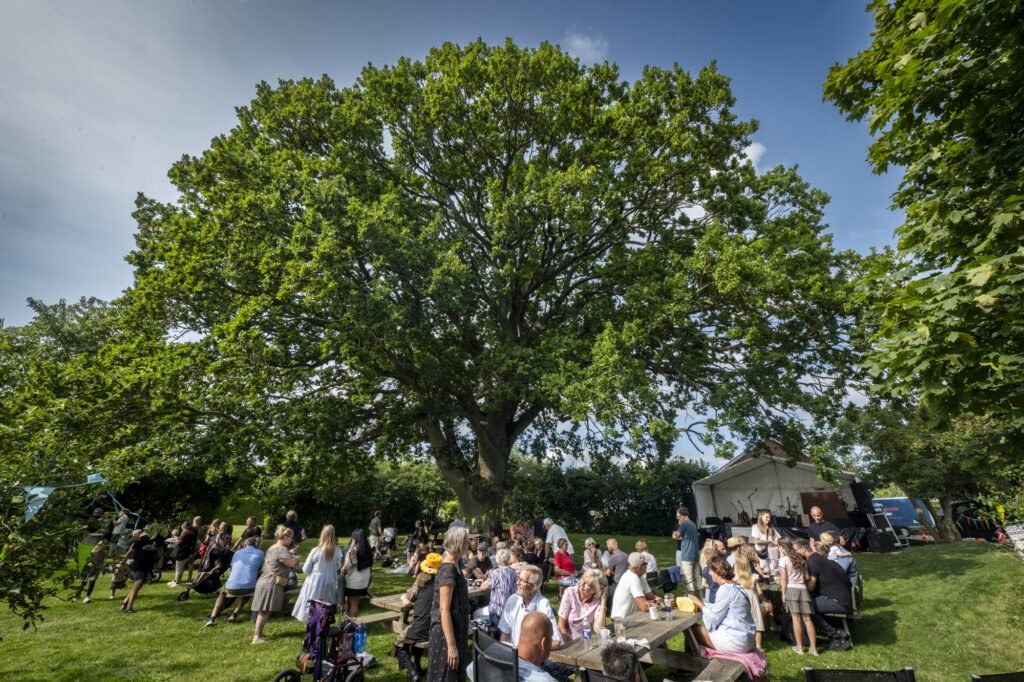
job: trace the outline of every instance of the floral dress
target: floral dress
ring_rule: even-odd
[[[467,649],[470,607],[466,580],[455,564],[443,561],[435,579],[436,584],[431,615],[431,628],[429,644],[429,657],[428,678],[430,682],[464,682],[467,677],[466,671],[469,661],[469,653]],[[455,669],[450,668],[447,661],[447,644],[441,623],[440,601],[440,593],[443,586],[452,587],[450,610],[454,636],[459,648],[459,663]]]

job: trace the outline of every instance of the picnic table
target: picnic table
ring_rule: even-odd
[[[371,599],[370,603],[381,608],[400,613],[402,609],[402,604],[401,600],[403,593],[397,593],[395,594],[380,596],[376,596]],[[482,597],[489,596],[490,588],[483,589],[478,586],[474,587],[470,586],[468,592],[470,600]]]
[[[664,647],[670,638],[687,630],[701,620],[700,614],[675,614],[671,620],[665,619],[651,620],[648,613],[640,612],[627,617],[624,621],[626,639],[647,640],[649,646],[637,648],[637,653],[642,663],[664,665],[674,670],[700,671],[707,662],[697,656],[679,651],[671,651]],[[591,649],[586,651],[584,640],[579,639],[566,643],[563,647],[551,651],[549,659],[555,662],[575,667],[598,671],[602,669],[601,660],[602,646],[596,635],[591,641]],[[608,641],[614,641],[614,632]]]
[[[402,614],[402,604],[401,600],[404,593],[398,593],[389,595],[373,597],[370,601],[372,605],[377,606],[389,612],[396,614],[392,620],[392,624],[393,630],[397,633],[402,631],[407,622],[409,614]],[[489,596],[490,589],[483,589],[478,586],[474,587],[470,586],[468,592],[471,601],[475,598],[483,598]],[[377,620],[383,620],[382,617]]]

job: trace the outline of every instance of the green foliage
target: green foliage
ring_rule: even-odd
[[[849,423],[855,441],[866,449],[867,479],[872,486],[895,485],[912,499],[922,498],[932,515],[936,516],[929,500],[937,499],[947,519],[952,521],[951,506],[955,500],[985,498],[1004,499],[1015,494],[1024,483],[1020,475],[1021,450],[1018,443],[1011,441],[1001,422],[977,416],[963,415],[954,418],[947,427],[937,428],[928,413],[917,407],[875,400],[861,409],[849,413]],[[938,527],[939,538],[951,541],[960,540],[953,523]]]
[[[365,68],[356,85],[338,90],[329,78],[259,85],[254,102],[238,109],[238,124],[198,157],[184,156],[169,173],[181,196],[173,205],[138,197],[134,285],[126,297],[134,326],[165,350],[146,349],[152,371],[168,378],[193,372],[172,361],[181,354],[193,356],[202,378],[175,380],[200,432],[241,476],[255,463],[275,476],[253,478],[268,496],[313,472],[357,469],[365,456],[402,457],[411,449],[432,455],[468,517],[501,507],[513,445],[531,453],[665,453],[680,433],[675,421],[681,409],[710,417],[684,425],[691,437],[716,442],[727,429],[751,437],[771,435],[798,452],[808,415],[824,419],[842,397],[849,356],[847,283],[854,255],[834,253],[821,225],[824,194],[807,186],[792,169],[778,168],[759,176],[741,155],[756,124],[736,120],[728,81],[711,66],[693,77],[680,69],[649,68],[633,83],[622,82],[612,64],[586,67],[548,43],[534,49],[476,43],[435,48],[422,60]]]
[[[1024,168],[1020,162],[1024,113],[1024,5],[1015,0],[897,0],[875,0],[868,6],[874,13],[876,27],[871,46],[841,66],[831,68],[824,94],[853,120],[867,120],[875,137],[869,157],[878,173],[892,166],[903,167],[904,176],[893,203],[906,212],[906,222],[898,229],[901,260],[896,267],[879,269],[868,284],[885,292],[878,304],[881,318],[869,367],[883,390],[891,396],[919,398],[936,417],[944,419],[959,414],[990,414],[1019,428],[1024,422],[1024,357],[1021,353],[1024,338]]]
[[[675,509],[683,502],[682,493],[695,481],[710,473],[704,465],[683,460],[670,460],[662,462],[630,461],[601,464],[597,466],[564,469],[556,462],[549,460],[540,461],[517,456],[513,460],[510,491],[505,500],[504,515],[507,521],[519,518],[528,522],[539,515],[555,517],[570,532],[608,532],[625,531],[632,533],[669,535],[673,526]]]
[[[71,490],[55,492],[43,508],[28,524],[24,522],[26,498],[20,486],[57,486],[84,482],[98,454],[92,448],[97,442],[85,402],[93,389],[89,360],[111,333],[109,309],[103,302],[82,299],[79,303],[48,306],[30,300],[37,315],[34,321],[22,328],[0,328],[0,597],[13,612],[24,618],[26,627],[42,619],[43,599],[55,593],[56,586],[49,580],[56,572],[67,568],[72,549],[84,530],[79,518],[84,500]]]

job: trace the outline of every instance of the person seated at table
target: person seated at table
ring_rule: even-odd
[[[717,556],[726,557],[728,553],[724,542],[718,538],[713,539],[709,538],[705,543],[699,559],[702,573],[704,592],[706,601],[710,603],[714,602],[717,589],[717,584],[711,579],[707,564],[712,557]]]
[[[561,587],[567,587],[575,584],[576,572],[572,557],[568,552],[568,541],[564,538],[557,540],[558,548],[554,557],[554,566],[555,576]]]
[[[648,545],[645,540],[641,539],[635,543],[634,548],[636,552],[643,554],[647,562],[648,572],[657,572],[658,570],[656,559],[649,551]]]
[[[732,582],[735,577],[735,572],[722,557],[712,557],[707,564],[712,579],[718,586],[715,603],[704,603],[697,597],[689,595],[703,610],[703,624],[695,626],[695,634],[699,642],[705,646],[718,651],[730,653],[746,653],[754,651],[756,631],[748,598],[741,587]]]
[[[642,682],[640,662],[634,648],[626,643],[613,642],[604,647],[601,653],[602,674],[624,682]]]
[[[463,572],[467,580],[484,580],[493,567],[486,544],[479,543],[474,553],[467,561]]]
[[[601,562],[600,553],[595,539],[588,537],[585,541],[585,547],[583,555],[583,560],[582,569],[602,569]]]
[[[728,539],[726,544],[730,554],[725,558],[730,567],[734,567],[740,552],[740,548],[746,543],[746,538],[741,536],[735,536]]]
[[[657,605],[657,598],[646,581],[647,564],[642,554],[634,552],[627,557],[627,568],[614,592],[611,614],[612,618],[625,618],[639,611],[646,612]]]
[[[504,644],[494,644],[487,652],[496,659],[511,661],[513,656],[518,656],[518,682],[559,682],[557,677],[550,674],[546,669],[563,667],[546,660],[552,649],[553,630],[550,620],[541,613],[533,612],[526,615],[523,619],[518,646],[514,650]],[[474,663],[470,663],[466,671],[468,680],[474,680]],[[572,673],[572,669],[566,669],[565,673]]]
[[[550,620],[540,613],[534,612],[526,615],[523,621],[517,651],[519,659],[519,682],[556,682],[556,678],[541,668],[545,663],[553,647],[553,639],[554,631]]]
[[[497,567],[491,571],[481,585],[481,589],[489,590],[489,605],[480,608],[474,614],[474,618],[489,619],[492,627],[496,627],[509,597],[516,592],[517,572],[509,565],[513,554],[508,549],[504,548],[498,550],[495,556]]]
[[[619,548],[616,538],[610,538],[606,540],[607,550],[602,557],[602,561],[604,572],[609,584],[609,601],[613,600],[615,591],[619,582],[628,569],[628,555]]]
[[[845,570],[851,585],[851,587],[855,585],[858,573],[858,568],[856,562],[851,553],[843,548],[837,541],[836,536],[829,532],[822,532],[819,539],[817,551],[838,564]]]
[[[755,550],[749,545],[744,545],[742,555],[742,560],[736,562],[734,568],[735,578],[734,582],[742,588],[749,601],[752,615],[756,627],[755,641],[757,649],[761,648],[766,619],[762,604],[763,599],[756,569],[759,564]]]
[[[538,566],[542,565],[544,561],[544,541],[539,538],[535,538],[532,542],[527,545],[525,556],[525,560],[529,565]]]
[[[556,627],[556,616],[548,600],[539,591],[544,578],[540,569],[535,566],[527,566],[519,572],[516,593],[508,598],[498,624],[501,641],[510,642],[514,648],[518,646],[523,620],[528,613],[539,612],[546,616],[551,622],[554,633],[552,646],[556,649],[562,646],[562,638]]]
[[[607,608],[606,598],[607,592],[607,581],[601,572],[595,569],[585,569],[578,584],[565,590],[558,610],[558,629],[564,642],[582,638],[584,625],[589,624],[592,632],[598,631],[605,625]]]
[[[524,567],[531,564],[527,562],[525,557],[526,553],[523,546],[515,546],[511,548],[511,556],[510,567],[514,569],[517,574]]]
[[[421,662],[423,650],[415,645],[430,641],[431,612],[435,589],[435,578],[442,561],[442,555],[431,552],[417,567],[418,573],[412,586],[401,597],[401,609],[404,614],[412,610],[412,622],[402,631],[395,636],[395,653],[400,669],[407,671],[409,682],[415,682],[425,674]]]
[[[806,561],[808,572],[812,578],[808,580],[814,604],[813,618],[817,631],[826,635],[830,640],[829,650],[842,651],[853,647],[849,636],[839,624],[830,621],[823,614],[835,613],[850,614],[852,607],[852,602],[850,585],[845,572],[839,565],[811,549],[808,541],[798,540],[793,543],[794,550]]]

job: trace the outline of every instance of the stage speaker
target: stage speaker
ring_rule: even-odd
[[[896,539],[891,533],[874,531],[867,536],[868,545],[871,551],[875,552],[886,553],[896,551],[897,547]]]
[[[850,511],[850,521],[852,522],[852,526],[859,528],[872,528],[872,525],[868,516],[868,513],[863,511]]]
[[[866,485],[861,482],[854,482],[850,484],[851,491],[854,497],[857,510],[868,513],[874,513],[873,501],[873,497]]]

